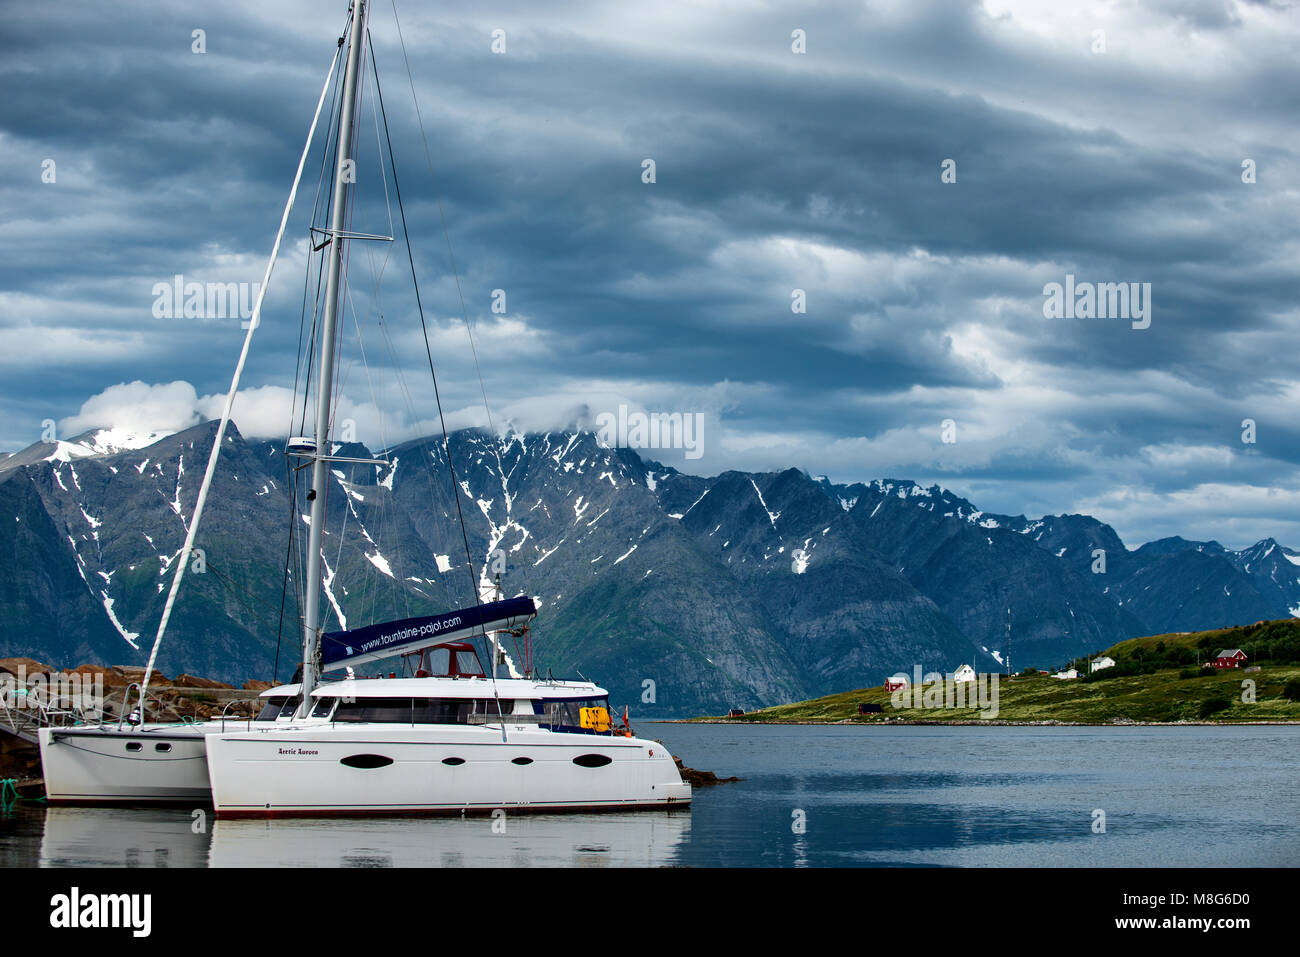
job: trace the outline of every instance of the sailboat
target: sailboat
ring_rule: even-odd
[[[347,176],[335,176],[324,318],[319,331],[316,432],[291,444],[303,468],[311,467],[310,514],[306,572],[300,720],[206,734],[207,763],[216,815],[224,817],[643,809],[689,806],[692,794],[666,747],[613,727],[606,691],[592,683],[499,675],[499,630],[520,627],[537,613],[528,596],[480,602],[457,611],[331,633],[322,632],[321,597],[325,496],[332,459],[331,406],[341,267],[348,238],[346,226],[352,184]],[[352,131],[369,0],[353,0],[335,170],[353,168]],[[412,678],[321,680],[320,674],[400,656],[411,666]],[[476,633],[490,642],[492,659],[486,670],[471,645],[452,639]]]
[[[143,680],[125,689],[120,716],[113,721],[104,713],[99,721],[69,726],[40,728],[38,738],[47,801],[53,805],[150,804],[207,804],[210,800],[205,734],[228,726],[225,719],[195,723],[152,723],[144,721],[149,684],[180,588],[188,567],[253,336],[259,326],[263,304],[341,52],[336,50],[322,89],[252,313],[185,538],[180,551]],[[271,688],[261,696],[268,701],[256,718],[262,721],[286,720],[295,713],[282,710],[283,702],[298,694],[299,686]],[[138,710],[131,710],[132,691]]]
[[[611,721],[607,691],[588,681],[570,682],[518,674],[501,649],[500,635],[526,627],[537,611],[527,596],[483,601],[459,610],[336,632],[324,632],[321,597],[326,494],[332,463],[361,461],[333,454],[331,402],[345,249],[353,238],[371,238],[347,231],[353,177],[335,173],[329,230],[322,230],[329,263],[316,354],[319,358],[315,435],[290,438],[285,451],[310,478],[311,511],[305,561],[302,681],[265,691],[266,705],[255,721],[184,726],[111,724],[79,729],[47,729],[40,735],[48,793],[53,804],[211,799],[218,817],[380,813],[462,813],[478,810],[628,810],[690,806],[691,794],[667,748]],[[186,568],[262,302],[330,83],[326,80],[260,291],[140,692],[142,700]],[[334,57],[346,56],[338,118],[336,171],[352,170],[358,81],[367,34],[368,0],[352,0],[348,29]],[[356,679],[353,668],[400,656],[410,678]],[[492,653],[487,669],[468,640],[481,637]],[[345,670],[346,679],[322,683],[321,673]]]

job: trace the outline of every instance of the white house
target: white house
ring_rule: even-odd
[[[1072,668],[1066,671],[1060,671],[1051,675],[1052,678],[1065,680],[1070,679],[1077,679],[1079,676],[1077,669]]]
[[[954,672],[952,680],[956,683],[974,682],[976,679],[976,673],[971,665],[967,664],[963,664]]]
[[[1117,664],[1114,659],[1108,656],[1103,656],[1091,662],[1090,671],[1094,672],[1108,668],[1113,667]]]

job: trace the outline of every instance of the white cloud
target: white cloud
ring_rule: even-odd
[[[197,424],[200,420],[195,389],[190,383],[178,380],[170,383],[153,385],[138,380],[111,386],[83,403],[78,413],[62,420],[58,425],[64,434],[73,435],[94,428],[122,429],[140,432],[176,432]]]

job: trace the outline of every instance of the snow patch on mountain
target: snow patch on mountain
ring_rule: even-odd
[[[128,631],[117,617],[113,610],[114,600],[108,596],[107,591],[101,591],[100,593],[105,610],[112,624],[132,648],[139,652],[139,646],[135,641],[140,637],[138,633]]]

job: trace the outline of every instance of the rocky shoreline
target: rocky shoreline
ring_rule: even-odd
[[[0,779],[13,779],[20,795],[29,796],[41,783],[39,747],[14,733],[14,722],[32,706],[25,700],[20,703],[15,692],[23,691],[42,704],[58,705],[61,693],[71,682],[83,697],[99,686],[102,690],[101,714],[106,721],[121,718],[127,689],[143,680],[145,668],[132,665],[108,666],[85,664],[65,670],[25,657],[0,658],[0,680],[5,681],[5,707],[0,707]],[[151,678],[144,720],[163,723],[206,720],[223,716],[240,721],[254,716],[259,709],[257,695],[273,686],[268,682],[250,680],[240,687],[198,676],[181,674],[172,679],[156,671]],[[131,711],[139,705],[133,695]]]

